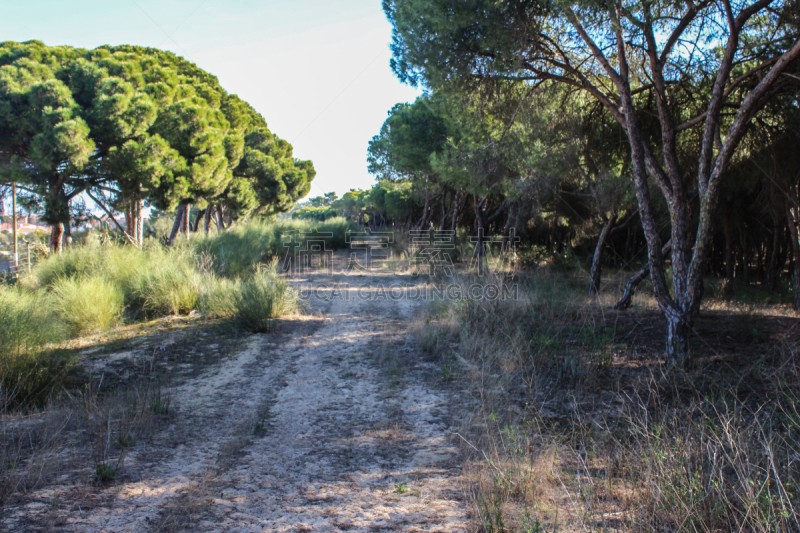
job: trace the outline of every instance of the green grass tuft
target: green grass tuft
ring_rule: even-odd
[[[240,285],[240,289],[236,297],[236,312],[234,316],[236,322],[241,328],[254,332],[262,332],[269,331],[275,318],[298,311],[302,305],[297,291],[283,278],[278,274],[278,266],[277,261],[273,261],[269,266],[259,265],[251,278]]]
[[[121,289],[112,283],[102,278],[96,277],[81,279],[61,279],[53,286],[51,296],[53,306],[72,335],[77,336],[90,334],[102,331],[117,323],[121,318],[124,301],[124,295]]]

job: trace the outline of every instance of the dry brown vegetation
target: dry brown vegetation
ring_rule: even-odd
[[[98,335],[69,342],[60,350],[73,359],[80,359],[83,363],[67,375],[61,390],[50,395],[50,401],[43,407],[32,405],[22,410],[3,412],[0,434],[0,504],[4,505],[43,487],[74,483],[76,479],[89,482],[87,487],[135,479],[136,473],[125,469],[125,456],[131,450],[146,450],[156,434],[172,417],[171,392],[174,380],[199,372],[219,357],[198,348],[210,331],[218,345],[232,349],[240,343],[239,334],[223,323],[192,317],[172,317],[141,324],[133,324]],[[74,502],[81,502],[83,513],[92,500],[88,493],[74,496]],[[53,501],[53,508],[72,503]]]
[[[519,283],[519,298],[496,301],[463,300],[431,303],[414,327],[421,348],[442,363],[442,377],[467,390],[472,399],[458,431],[470,459],[466,465],[474,511],[484,532],[599,531],[800,531],[800,414],[798,410],[800,321],[781,305],[710,299],[693,333],[693,359],[681,368],[664,368],[664,320],[646,293],[637,295],[632,310],[620,312],[610,310],[624,277],[610,282],[602,295],[585,296],[587,280],[542,268],[527,276],[499,276],[482,280],[463,276],[461,283]]]

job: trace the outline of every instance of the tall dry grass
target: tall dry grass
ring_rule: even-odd
[[[542,270],[519,281],[519,298],[493,301],[468,299],[433,303],[414,327],[422,350],[440,359],[444,373],[455,377],[473,399],[458,430],[470,459],[467,467],[473,506],[483,531],[675,531],[698,532],[737,531],[800,531],[800,418],[797,414],[800,366],[795,356],[800,345],[787,341],[771,346],[763,364],[713,363],[722,355],[711,352],[707,362],[699,349],[695,366],[665,371],[659,359],[660,348],[628,344],[629,336],[630,323],[659,320],[648,301],[622,316],[608,309],[614,294],[588,297],[584,278]],[[758,371],[763,386],[744,395],[739,385]],[[498,284],[514,281],[500,274],[481,281]],[[725,311],[739,317],[742,307],[730,302]],[[461,281],[466,286],[481,280],[465,276]],[[713,377],[703,370],[716,364]],[[718,311],[725,304],[713,302]]]

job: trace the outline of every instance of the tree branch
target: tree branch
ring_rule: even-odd
[[[89,190],[86,190],[86,194],[104,211],[126,238],[129,243],[137,247],[138,247],[136,243],[133,239],[117,221],[112,214],[106,207],[103,203],[93,196]]]

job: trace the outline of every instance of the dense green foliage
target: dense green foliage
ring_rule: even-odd
[[[226,93],[216,78],[176,55],[160,50],[131,46],[101,47],[90,51],[65,46],[49,47],[37,41],[23,43],[5,42],[0,44],[0,181],[17,181],[24,192],[21,202],[52,225],[68,224],[72,216],[80,215],[79,195],[85,191],[100,207],[125,212],[129,239],[142,244],[141,218],[142,202],[170,211],[180,204],[195,204],[202,209],[211,204],[226,210],[231,221],[254,212],[267,215],[285,211],[309,191],[315,172],[311,162],[294,159],[291,145],[273,134],[260,114],[236,96]]]
[[[738,188],[730,170],[760,147],[774,153],[782,136],[798,137],[784,116],[797,116],[800,63],[800,23],[796,2],[789,0],[749,4],[648,2],[586,3],[515,1],[384,0],[383,7],[393,27],[392,68],[401,80],[427,88],[426,101],[450,101],[435,112],[444,119],[447,141],[442,149],[432,143],[431,168],[440,181],[472,195],[476,230],[485,230],[504,208],[508,213],[503,236],[510,234],[514,196],[540,197],[528,187],[546,159],[567,147],[551,136],[538,136],[549,124],[529,122],[529,131],[515,131],[514,123],[546,110],[563,109],[556,122],[572,114],[582,126],[572,134],[577,144],[570,166],[583,174],[602,225],[593,259],[591,292],[598,290],[600,258],[621,214],[633,211],[633,201],[625,183],[635,191],[637,215],[648,257],[647,270],[668,325],[667,358],[689,357],[689,333],[700,309],[704,277],[723,254],[728,278],[734,277],[730,213],[726,214],[725,254],[718,245],[720,205],[725,189]],[[398,129],[397,139],[413,139],[404,130],[419,121],[395,117],[382,130],[371,161],[384,161],[401,174],[417,153],[392,140],[391,129]],[[800,256],[797,202],[797,178],[792,178],[783,202],[793,255]],[[773,246],[762,241],[759,256],[767,252],[775,257],[780,222],[773,223]],[[800,268],[794,272],[795,307],[800,309]],[[748,263],[753,251],[742,245],[743,263]],[[556,181],[576,183],[561,169]],[[491,216],[493,197],[505,198]],[[552,153],[529,149],[533,140]],[[774,183],[779,172],[775,164],[768,176]],[[515,92],[517,107],[504,105]],[[428,224],[427,213],[422,213],[421,226]],[[766,132],[750,127],[756,121]]]

